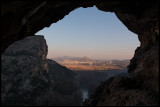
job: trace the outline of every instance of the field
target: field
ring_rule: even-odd
[[[119,66],[109,65],[93,66],[95,65],[86,65],[72,64],[66,64],[62,65],[74,71],[92,71],[101,70],[105,70],[118,69],[124,69],[120,67]]]

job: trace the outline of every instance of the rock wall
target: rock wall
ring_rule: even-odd
[[[60,65],[54,61],[50,60],[46,58],[48,52],[48,48],[45,40],[43,36],[29,36],[22,40],[14,42],[13,44],[8,47],[2,55],[1,58],[1,64],[2,62],[1,69],[1,101],[2,105],[23,105],[28,106],[39,105],[43,106],[50,105],[80,105],[81,103],[81,93],[79,89],[78,84],[76,80],[75,75],[72,71]],[[75,97],[79,98],[80,99],[75,99]]]
[[[128,67],[128,71],[131,77],[135,82],[141,86],[141,89],[149,91],[153,94],[158,95],[159,93],[159,1],[102,1],[93,1],[38,1],[34,2],[30,1],[20,2],[22,1],[17,1],[11,2],[3,1],[1,5],[1,20],[2,30],[1,49],[1,53],[11,44],[15,41],[19,40],[30,35],[34,35],[38,31],[45,27],[49,27],[51,24],[56,22],[62,19],[66,15],[73,10],[79,7],[85,7],[83,8],[94,6],[94,5],[100,10],[108,12],[115,12],[116,15],[129,30],[137,34],[139,39],[141,43],[140,47],[136,49],[134,57],[132,58]]]
[[[93,105],[100,106],[158,106],[159,104],[159,96],[154,94],[154,93],[143,88],[143,86],[141,86],[141,84],[133,79],[124,77],[113,77],[108,80],[102,83],[96,90],[95,94],[94,94],[89,97],[90,98],[84,101],[83,104],[85,106],[95,106]]]
[[[81,89],[79,83],[79,82],[76,77],[76,74],[72,71],[52,60],[48,59],[47,62],[48,60],[48,68],[50,72],[49,71],[50,78],[54,78],[54,85],[55,87],[54,96],[50,104],[50,105],[55,106],[80,106],[82,101],[82,96]]]

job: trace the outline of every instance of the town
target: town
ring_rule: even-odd
[[[103,60],[95,59],[91,59],[86,56],[82,57],[73,57],[63,56],[65,57],[60,57],[52,58],[60,64],[74,71],[92,71],[103,70],[118,69],[126,69],[129,64],[130,61],[128,60]]]

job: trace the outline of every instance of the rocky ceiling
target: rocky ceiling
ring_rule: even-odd
[[[17,40],[21,39],[27,36],[33,35],[38,31],[44,28],[44,27],[48,27],[53,23],[55,23],[60,20],[66,15],[67,15],[76,8],[83,7],[85,8],[94,6],[94,5],[100,10],[108,12],[115,12],[115,13],[122,22],[128,29],[137,34],[142,34],[146,31],[149,31],[151,27],[152,28],[156,26],[158,26],[158,21],[159,21],[158,17],[159,5],[158,0],[157,2],[141,1],[93,1],[82,1],[84,0],[78,1],[61,1],[57,0],[59,1],[34,1],[36,2],[30,1],[3,1],[1,4],[1,25],[2,27],[1,52],[3,52],[7,46]]]

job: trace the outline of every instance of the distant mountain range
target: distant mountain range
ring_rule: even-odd
[[[94,62],[92,63],[101,62],[106,62],[119,63],[129,62],[131,60],[108,60],[102,59],[104,60],[97,59],[93,59],[86,57],[88,56],[80,57],[76,57],[66,56],[62,56],[60,57],[50,58],[53,60],[58,61],[56,62],[61,63],[67,60],[69,61],[73,61],[84,62]]]
[[[54,60],[58,62],[62,62],[66,60],[73,61],[86,62],[94,62],[94,59],[91,59],[86,56],[82,57],[75,57],[65,56],[61,56],[63,57],[59,57],[51,58]]]

